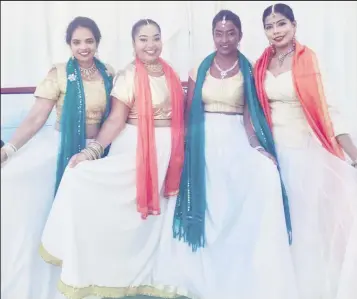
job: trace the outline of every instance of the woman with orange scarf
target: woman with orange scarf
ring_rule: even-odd
[[[44,260],[62,267],[59,289],[68,298],[84,298],[92,295],[115,298],[138,294],[149,294],[167,298],[171,293],[167,288],[152,285],[153,265],[156,259],[156,250],[159,244],[163,218],[165,214],[167,198],[176,194],[178,190],[184,155],[184,95],[179,76],[174,71],[160,56],[162,49],[161,30],[157,22],[147,19],[138,21],[133,27],[132,33],[133,44],[137,58],[115,77],[111,94],[112,98],[112,110],[94,142],[80,153],[72,157],[64,174],[42,237],[40,252]],[[111,147],[107,157],[99,159],[103,151],[111,143]]]
[[[326,101],[319,68],[315,53],[310,49],[295,41],[296,23],[292,9],[284,4],[276,4],[267,8],[263,14],[263,25],[271,46],[266,49],[255,65],[254,75],[259,99],[269,124],[272,129],[277,150],[278,159],[289,199],[293,240],[291,249],[299,291],[301,299],[337,298],[339,278],[341,277],[347,244],[351,238],[352,226],[357,216],[357,172],[355,168],[357,164],[357,149],[351,140],[337,114]],[[344,151],[350,156],[353,168],[344,161]]]

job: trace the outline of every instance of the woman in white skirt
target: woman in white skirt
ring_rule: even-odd
[[[343,269],[344,261],[356,259],[357,251],[351,252],[348,246],[353,247],[352,227],[357,218],[357,151],[341,120],[336,109],[327,104],[315,52],[295,41],[296,23],[292,9],[284,4],[277,4],[267,8],[263,14],[263,23],[266,35],[271,45],[262,55],[255,65],[255,79],[259,99],[273,132],[284,183],[289,197],[293,233],[292,254],[300,299],[336,299],[338,294],[339,284],[356,284],[356,277],[351,278],[347,264]],[[345,162],[343,150],[349,155],[352,161],[352,166]],[[354,299],[351,294],[337,298],[343,299]]]
[[[236,49],[242,36],[241,22],[237,15],[227,10],[222,10],[214,18],[212,24],[213,37],[217,51],[209,56],[190,73],[188,91],[188,122],[183,173],[177,203],[169,201],[169,212],[166,217],[155,272],[155,283],[166,285],[176,284],[187,289],[198,298],[208,299],[225,298],[254,299],[297,299],[289,247],[289,241],[291,234],[287,199],[283,194],[271,134],[265,124],[263,111],[256,106],[257,100],[249,61]],[[174,238],[172,238],[172,222],[174,220]]]
[[[37,88],[35,92],[36,101],[28,116],[17,130],[11,140],[1,148],[1,294],[1,298],[8,299],[20,298],[25,299],[52,299],[56,292],[56,283],[59,274],[56,268],[46,264],[37,254],[43,229],[53,202],[55,192],[70,157],[85,147],[87,140],[95,137],[103,120],[108,115],[110,106],[110,95],[114,72],[111,67],[105,65],[94,57],[101,38],[99,29],[94,21],[88,18],[78,17],[69,24],[66,35],[66,40],[74,56],[66,63],[56,64]],[[40,131],[55,105],[57,112],[57,122],[52,131]]]
[[[167,205],[167,198],[176,194],[178,190],[184,155],[184,95],[180,79],[174,71],[160,56],[162,50],[161,31],[159,25],[151,19],[137,21],[131,30],[136,59],[116,75],[112,92],[112,110],[96,139],[95,143],[73,157],[63,177],[43,233],[40,253],[45,261],[61,266],[61,276],[58,289],[68,298],[77,299],[93,296],[116,298],[139,294],[167,297],[186,292],[169,286],[154,285],[152,275]],[[98,159],[103,149],[111,143],[110,153],[103,159]]]

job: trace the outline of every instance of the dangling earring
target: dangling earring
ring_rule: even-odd
[[[270,42],[269,42],[272,52],[273,55],[275,55],[276,51],[275,46]]]
[[[296,41],[295,34],[292,40],[293,48],[294,49],[296,49]]]

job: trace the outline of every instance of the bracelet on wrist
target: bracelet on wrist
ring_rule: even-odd
[[[9,160],[18,150],[14,145],[10,143],[6,143],[1,149],[4,151],[7,157],[6,161],[7,160]]]
[[[104,148],[100,143],[96,141],[91,141],[86,148],[81,151],[86,157],[89,160],[95,160],[101,158],[104,152]]]

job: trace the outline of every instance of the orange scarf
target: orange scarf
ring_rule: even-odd
[[[293,60],[292,70],[294,87],[301,104],[307,120],[310,126],[325,149],[339,158],[344,159],[344,155],[342,150],[335,137],[324,93],[320,72],[315,54],[311,49],[296,42],[296,48]],[[259,99],[269,124],[272,128],[272,121],[270,108],[268,98],[265,91],[264,85],[266,73],[272,53],[271,47],[268,47],[255,64],[254,71],[255,82]]]
[[[137,208],[144,220],[149,215],[156,215],[160,214],[160,201],[158,181],[157,155],[156,151],[155,132],[151,92],[147,70],[142,62],[137,58],[135,62],[136,69],[135,86],[138,114],[138,136],[136,160],[137,170],[136,176],[137,186]],[[171,129],[171,156],[165,180],[165,186],[164,195],[167,197],[172,195],[176,195],[178,191],[184,156],[184,95],[180,79],[170,66],[164,60],[160,59],[170,92],[170,97],[172,110]]]

